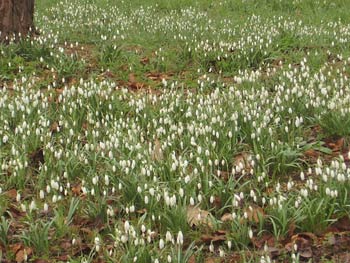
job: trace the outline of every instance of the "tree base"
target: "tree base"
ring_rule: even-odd
[[[34,0],[0,0],[0,15],[1,13],[0,22],[0,31],[1,33],[0,38],[0,42],[4,42],[7,43],[11,41],[17,41],[22,38],[28,35],[32,35],[35,31],[34,22]]]

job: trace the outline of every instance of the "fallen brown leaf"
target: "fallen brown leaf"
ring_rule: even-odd
[[[261,218],[265,217],[265,214],[262,208],[256,205],[251,205],[251,206],[247,208],[244,210],[247,214],[248,216],[248,220],[251,222],[259,223],[261,219]]]
[[[337,229],[339,231],[350,231],[350,220],[349,216],[344,216],[342,217],[332,224],[331,227],[333,227]]]
[[[17,191],[16,189],[13,189],[9,190],[5,192],[4,191],[4,195],[11,199],[16,199],[17,195]]]
[[[52,123],[50,127],[50,131],[53,133],[57,132],[59,127],[58,121],[57,123],[56,121]]]
[[[234,157],[233,164],[234,166],[238,166],[242,165],[244,170],[245,169],[248,170],[252,168],[250,162],[251,156],[250,154],[246,152],[242,152]]]
[[[15,254],[24,246],[20,243],[15,243],[17,244],[13,244],[9,246],[10,250],[13,254]]]
[[[32,262],[36,263],[49,263],[49,261],[44,259],[37,259]]]
[[[30,164],[34,169],[38,169],[40,165],[40,164],[44,164],[44,156],[43,149],[41,148],[39,148],[33,152],[29,155],[30,163]]]
[[[162,150],[160,141],[157,139],[156,138],[154,145],[154,149],[152,153],[152,160],[159,161],[163,160],[164,156],[163,157],[163,152]]]
[[[313,149],[308,149],[310,150],[306,150],[304,153],[305,156],[309,158],[318,158],[320,155],[321,154]]]
[[[211,216],[210,212],[203,210],[196,206],[189,206],[187,209],[187,221],[191,227],[194,226],[205,225],[211,228],[212,226],[212,224],[210,220],[210,216]]]
[[[210,244],[212,241],[213,243],[226,241],[226,232],[219,232],[217,231],[210,235],[204,234],[201,236],[201,240],[205,243]]]
[[[329,139],[327,143],[326,141],[326,146],[330,148],[333,152],[337,152],[342,150],[344,146],[345,142],[345,140],[342,136],[342,138],[340,138],[336,140]]]
[[[232,214],[230,213],[226,213],[221,217],[221,221],[224,222],[232,221],[233,219]]]
[[[164,78],[165,80],[169,79],[169,75],[167,74],[159,73],[155,72],[151,73],[153,72],[149,73],[147,73],[146,76],[150,79],[156,81],[162,81]]]
[[[275,238],[272,234],[268,233],[264,233],[261,237],[254,237],[252,238],[252,242],[255,247],[259,249],[263,248],[265,245],[265,244],[269,247],[274,247],[276,242]]]
[[[193,255],[189,258],[188,263],[196,263],[196,260],[194,255]]]
[[[73,195],[78,196],[82,193],[81,186],[81,184],[77,184],[79,185],[76,185],[72,187],[72,191]]]
[[[217,263],[222,262],[222,259],[220,258],[208,257],[204,259],[204,263]]]
[[[32,254],[32,249],[27,247],[28,248],[20,249],[21,250],[17,251],[16,256],[16,262],[19,263],[26,261],[28,257]]]
[[[142,59],[141,57],[140,63],[144,65],[149,64],[150,60],[148,57],[143,57]]]

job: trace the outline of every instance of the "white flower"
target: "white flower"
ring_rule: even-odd
[[[182,245],[183,243],[183,235],[182,231],[179,231],[177,237],[177,244]]]
[[[130,226],[129,221],[125,221],[124,226],[125,233],[126,232],[128,232],[130,228]]]
[[[249,230],[248,234],[250,239],[254,238],[253,237],[253,233],[252,229],[249,229]]]
[[[159,244],[159,249],[161,249],[161,251],[164,247],[165,246],[164,241],[163,239],[160,239]]]
[[[3,138],[3,140],[2,140],[4,144],[8,142],[8,138],[9,139],[7,135],[4,135]]]

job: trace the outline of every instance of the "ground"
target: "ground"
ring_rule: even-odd
[[[40,35],[0,47],[0,258],[5,262],[207,262],[350,262],[349,180],[350,88],[350,2],[342,0],[325,1],[243,0],[115,1],[75,1],[37,0],[35,22]]]

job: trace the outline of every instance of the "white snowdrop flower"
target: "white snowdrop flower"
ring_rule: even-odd
[[[130,213],[136,212],[135,211],[135,206],[133,205],[132,204],[129,208]]]
[[[2,140],[4,144],[8,142],[9,137],[6,135],[4,135]]]
[[[98,177],[96,176],[94,177],[93,177],[92,181],[93,185],[96,185],[98,181]]]
[[[294,251],[297,251],[298,249],[298,245],[295,243],[293,246]]]
[[[105,185],[108,186],[109,184],[109,176],[107,175],[106,174],[104,178],[105,182]]]
[[[179,231],[177,237],[177,244],[182,245],[183,245],[183,235],[182,231]]]
[[[234,221],[237,217],[237,214],[234,212],[232,212],[232,218]]]
[[[203,202],[202,201],[202,195],[200,194],[198,194],[197,198],[199,203]]]
[[[121,240],[122,243],[126,243],[128,241],[128,237],[126,235],[122,235],[120,240]]]
[[[130,226],[129,221],[126,220],[124,223],[124,229],[126,233],[130,230]]]
[[[21,196],[21,194],[17,192],[16,199],[17,202],[20,202]]]
[[[170,255],[168,255],[167,258],[168,263],[171,263],[172,261],[172,259]]]
[[[303,172],[301,172],[300,175],[301,180],[304,181],[305,180],[305,176]]]
[[[327,187],[325,191],[326,193],[326,195],[330,196],[331,194],[331,190]]]
[[[232,247],[232,242],[230,239],[227,243],[227,244],[229,251]]]
[[[100,248],[100,241],[99,237],[95,237],[94,241],[95,245],[95,248],[96,252],[99,252]]]
[[[296,199],[295,204],[295,208],[298,208],[299,207],[299,203]]]
[[[168,230],[166,233],[166,242],[171,242],[172,240],[172,235]]]
[[[46,203],[44,203],[44,212],[46,213],[48,210],[48,204]]]
[[[212,254],[214,251],[214,246],[212,242],[209,246],[209,250]]]
[[[31,211],[36,210],[37,206],[36,208],[36,204],[34,200],[32,201],[31,201],[29,209]]]
[[[210,203],[212,204],[214,201],[214,196],[211,195],[210,198]]]
[[[53,195],[52,200],[53,203],[56,203],[58,198],[57,199],[57,195]]]
[[[219,255],[220,257],[224,257],[225,255],[225,253],[223,249],[219,248]]]
[[[248,213],[245,211],[243,215],[246,220],[248,217]]]
[[[21,210],[24,212],[26,212],[27,208],[26,208],[25,204],[21,204]]]
[[[192,196],[190,199],[190,205],[193,206],[194,206],[195,202]]]
[[[145,195],[144,200],[145,204],[148,204],[149,203],[149,199],[147,195]]]
[[[253,237],[253,232],[251,228],[250,227],[248,234],[250,239],[254,238]]]
[[[180,197],[183,197],[184,195],[184,190],[185,189],[181,188],[180,187],[179,192]]]

